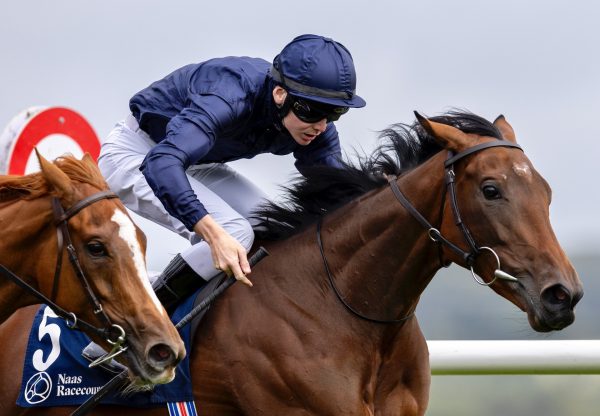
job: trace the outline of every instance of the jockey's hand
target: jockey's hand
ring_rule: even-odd
[[[210,245],[214,267],[219,270],[226,272],[229,276],[233,275],[238,280],[251,287],[253,283],[245,276],[251,272],[246,251],[240,243],[228,233],[207,214],[194,226],[194,231],[201,236]]]

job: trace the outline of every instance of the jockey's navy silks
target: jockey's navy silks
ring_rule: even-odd
[[[194,194],[185,175],[185,169],[194,164],[219,163],[252,157],[264,153],[283,155],[293,153],[296,159],[296,166],[301,173],[303,167],[321,164],[337,166],[341,153],[337,130],[333,124],[329,123],[326,130],[309,146],[300,146],[282,126],[271,92],[275,84],[268,73],[271,64],[259,58],[237,57],[225,57],[182,67],[134,95],[130,102],[130,108],[140,127],[158,144],[149,152],[140,168],[150,185],[169,213],[180,220],[190,230],[207,212],[201,201],[202,197]]]
[[[233,168],[228,162],[253,158],[259,154],[294,155],[296,169],[304,175],[315,166],[343,167],[338,131],[333,123],[353,107],[364,107],[365,101],[356,94],[356,73],[351,55],[345,47],[332,39],[316,35],[301,35],[292,40],[271,63],[263,59],[244,56],[217,58],[179,68],[135,94],[129,101],[130,114],[111,131],[103,143],[98,164],[109,185],[132,211],[188,239],[193,244],[179,254],[197,276],[207,281],[223,270],[228,270],[247,285],[253,285],[248,278],[247,254],[254,241],[254,212],[270,198],[265,191]],[[277,175],[275,166],[263,164],[257,170]],[[272,176],[274,182],[284,179]]]

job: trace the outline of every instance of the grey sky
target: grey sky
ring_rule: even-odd
[[[345,44],[353,54],[358,74],[358,93],[369,102],[366,108],[352,111],[337,123],[345,150],[360,146],[369,151],[375,144],[376,132],[395,122],[413,122],[413,109],[432,116],[454,107],[465,108],[491,120],[501,113],[507,117],[532,162],[550,183],[555,193],[550,214],[558,236],[568,252],[579,250],[600,254],[597,241],[600,229],[597,213],[600,201],[595,172],[600,151],[597,123],[600,106],[600,58],[598,53],[600,4],[590,1],[509,1],[493,2],[479,0],[429,1],[323,1],[307,0],[299,2],[101,0],[77,1],[42,1],[4,2],[0,27],[1,75],[0,127],[22,110],[33,105],[61,105],[77,109],[90,121],[101,138],[126,114],[129,96],[181,65],[225,55],[259,56],[269,60],[293,37],[304,32],[327,35]],[[258,160],[235,162],[235,166],[274,196],[293,171],[292,159],[262,155]],[[159,267],[186,242],[170,237],[144,222],[144,229],[150,233],[150,267]]]

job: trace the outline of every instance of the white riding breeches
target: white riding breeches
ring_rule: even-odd
[[[193,244],[181,253],[182,257],[195,272],[208,281],[219,272],[214,268],[209,245],[201,237],[186,229],[182,222],[170,215],[153,192],[139,168],[149,150],[157,144],[140,128],[137,121],[131,114],[124,120],[118,123],[103,143],[98,163],[100,169],[110,187],[121,199],[125,206],[141,216],[167,228],[187,239]],[[249,218],[254,210],[267,199],[266,194],[246,178],[227,165],[218,163],[212,164],[192,165],[186,172],[191,187],[212,218],[249,251],[255,238],[252,228],[253,220]]]

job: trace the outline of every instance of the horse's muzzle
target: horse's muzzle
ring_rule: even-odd
[[[573,309],[582,297],[584,292],[580,290],[575,293],[571,293],[571,291],[561,284],[555,284],[543,290],[541,296],[543,306],[549,311],[554,312],[558,312],[565,309]]]
[[[185,356],[185,349],[182,345],[170,345],[163,343],[156,343],[151,345],[145,349],[143,354],[140,353],[134,342],[130,342],[130,348],[126,351],[127,362],[130,372],[130,376],[137,386],[162,384],[170,382],[175,375],[175,369],[178,364]]]
[[[579,289],[573,291],[561,284],[555,284],[548,287],[542,291],[540,298],[543,309],[541,316],[538,317],[538,323],[542,328],[534,328],[544,332],[554,330],[559,330],[564,328],[573,323],[575,318],[574,308],[583,296],[583,291]]]
[[[169,346],[165,344],[160,343],[153,346],[148,350],[147,357],[147,362],[155,371],[159,372],[163,371],[167,368],[176,366],[182,358]]]

